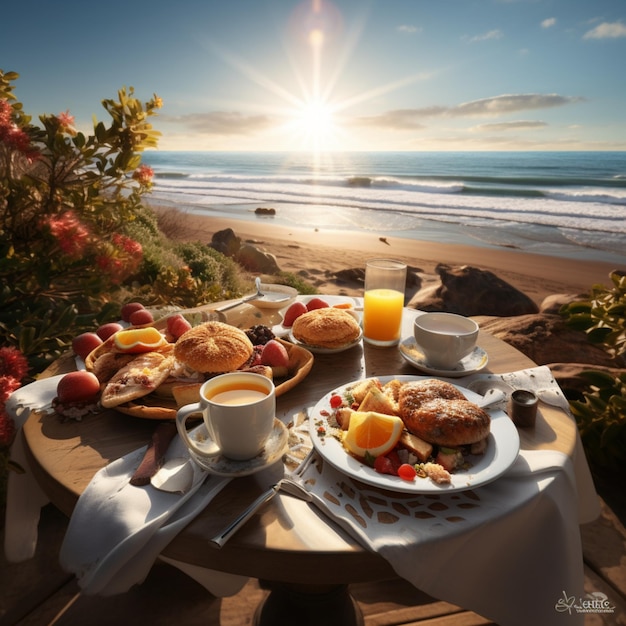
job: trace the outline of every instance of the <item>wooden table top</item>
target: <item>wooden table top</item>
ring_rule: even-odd
[[[234,479],[211,503],[164,551],[164,556],[192,564],[256,578],[306,584],[341,584],[394,577],[393,570],[383,558],[364,549],[340,529],[330,524],[304,502],[280,494],[251,519],[222,549],[215,548],[208,541],[276,478],[262,474]],[[78,498],[96,472],[112,461],[146,444],[157,423],[128,416],[112,409],[79,421],[62,422],[55,414],[32,413],[23,429],[31,468],[40,484],[55,505],[69,517]],[[393,375],[423,375],[402,358],[397,348],[377,348],[364,343],[347,351],[332,355],[316,355],[312,370],[304,381],[277,399],[277,417],[287,424],[294,414],[313,405],[330,390],[360,378]],[[531,430],[519,430],[522,449],[554,449],[572,456],[576,441],[575,422],[560,409],[542,404],[536,427]],[[481,331],[478,344],[488,352],[489,362],[484,372],[503,373],[536,366],[531,360],[509,345]],[[47,376],[74,369],[74,360],[69,358],[59,361],[46,371]],[[403,337],[411,335],[414,312],[404,310]],[[296,527],[292,522],[296,512],[301,523]]]

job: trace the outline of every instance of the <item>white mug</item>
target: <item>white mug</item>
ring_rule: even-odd
[[[433,312],[420,315],[414,320],[414,336],[417,343],[424,353],[428,365],[441,369],[452,369],[466,356],[472,352],[476,344],[479,330],[478,324],[469,318],[456,314],[441,312]]]
[[[203,384],[200,390],[200,401],[180,408],[177,412],[176,423],[179,434],[188,448],[200,457],[213,457],[219,455],[238,461],[249,460],[261,453],[265,443],[272,431],[275,415],[275,386],[269,378],[258,374],[246,372],[232,372],[213,377]],[[200,445],[189,437],[186,427],[186,423],[190,415],[201,413],[208,432],[214,444],[210,446]]]

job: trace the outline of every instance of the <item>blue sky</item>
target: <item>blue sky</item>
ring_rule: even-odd
[[[81,131],[92,130],[92,116],[107,119],[100,101],[115,96],[121,86],[132,86],[143,101],[158,93],[165,103],[153,125],[162,132],[161,149],[244,150],[518,150],[626,150],[626,2],[613,0],[338,0],[192,0],[162,1],[111,0],[107,2],[22,0],[4,7],[0,55],[0,69],[19,72],[15,93],[32,116],[71,110]]]

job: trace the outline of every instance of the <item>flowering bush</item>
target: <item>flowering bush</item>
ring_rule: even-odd
[[[158,134],[147,120],[162,104],[157,96],[143,104],[133,97],[133,90],[120,89],[117,100],[104,100],[103,105],[113,120],[108,126],[101,122],[95,123],[93,135],[87,136],[74,128],[74,119],[68,111],[55,115],[40,115],[41,126],[35,126],[13,94],[12,83],[19,75],[0,71],[0,281],[0,344],[16,346],[28,357],[35,373],[65,349],[75,334],[109,319],[120,311],[114,295],[122,284],[137,273],[142,263],[142,245],[126,233],[127,225],[135,221],[142,195],[152,187],[152,169],[140,163],[142,150],[157,145]]]

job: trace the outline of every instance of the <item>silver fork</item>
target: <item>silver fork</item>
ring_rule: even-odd
[[[296,497],[309,502],[314,501],[311,493],[301,484],[297,480],[311,463],[313,457],[314,447],[308,453],[304,459],[291,475],[283,478],[257,498],[218,534],[209,540],[210,543],[220,548],[266,503],[270,501],[279,491],[283,491],[289,495]]]

